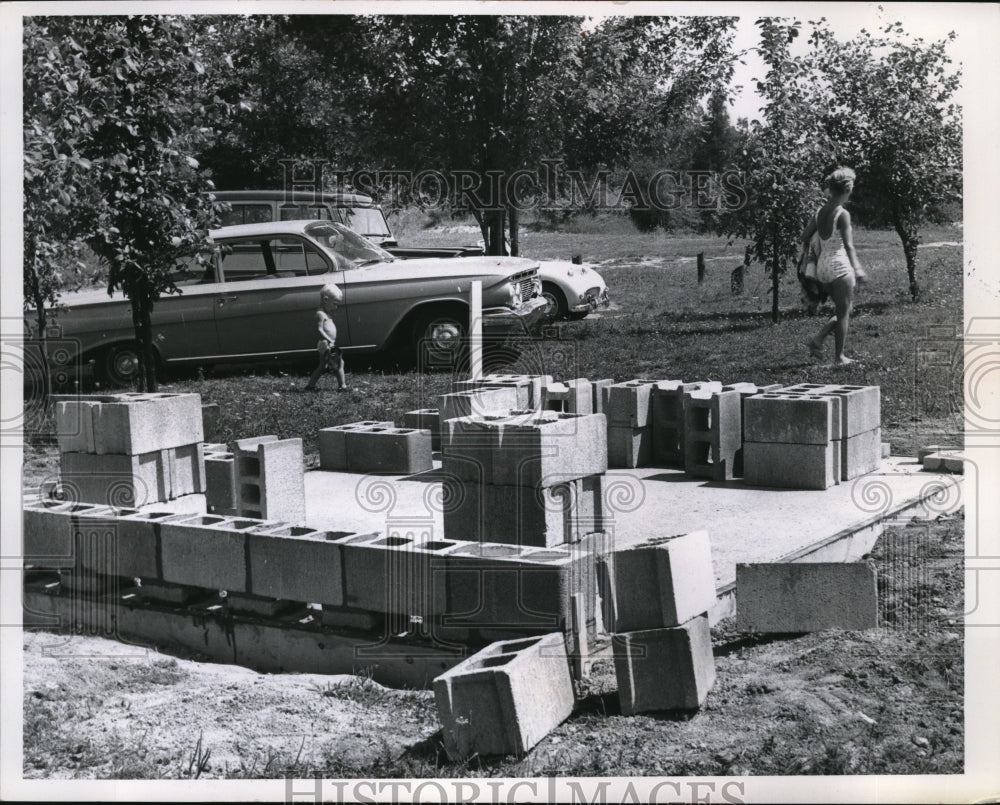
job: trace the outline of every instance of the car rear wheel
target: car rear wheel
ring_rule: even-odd
[[[132,384],[139,377],[140,367],[139,346],[133,343],[123,343],[111,346],[99,356],[96,367],[100,380],[110,385],[122,386]]]
[[[542,296],[547,301],[548,306],[545,311],[545,316],[546,320],[551,321],[565,317],[568,312],[568,306],[564,294],[558,287],[551,283],[545,282],[542,287]]]
[[[458,317],[448,312],[434,312],[420,315],[415,321],[413,333],[414,355],[418,370],[453,369],[459,364],[465,350],[467,325]]]

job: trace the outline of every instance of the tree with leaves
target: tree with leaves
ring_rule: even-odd
[[[37,17],[26,21],[25,94],[25,230],[33,249],[26,253],[25,278],[38,273],[40,257],[53,278],[53,254],[82,239],[108,268],[108,293],[121,289],[131,304],[137,348],[101,355],[103,373],[121,379],[135,375],[141,389],[156,390],[155,355],[152,340],[151,313],[160,294],[177,292],[170,275],[178,260],[196,254],[203,247],[205,230],[215,222],[215,210],[204,192],[213,187],[192,154],[215,134],[230,108],[222,99],[204,97],[204,68],[192,19],[172,16],[134,16],[126,17]],[[55,192],[49,183],[63,162],[73,183]],[[38,212],[54,191],[60,201],[53,214]]]
[[[750,240],[750,255],[763,265],[772,282],[772,322],[780,320],[779,298],[781,277],[798,256],[803,226],[817,206],[819,181],[832,152],[832,145],[823,128],[821,119],[814,104],[813,73],[808,59],[791,55],[791,46],[800,33],[801,24],[796,20],[762,18],[757,21],[761,37],[759,52],[767,68],[766,76],[758,82],[757,89],[764,100],[761,121],[753,121],[744,133],[744,142],[738,153],[738,166],[742,174],[743,204],[719,217],[718,227],[721,234]]]
[[[818,107],[825,110],[823,123],[836,145],[839,161],[854,166],[859,175],[858,194],[871,224],[890,224],[899,236],[905,256],[911,295],[915,301],[920,292],[916,274],[919,230],[936,204],[961,199],[962,177],[962,138],[961,111],[953,99],[961,80],[961,71],[949,69],[948,45],[955,40],[955,33],[930,44],[919,38],[908,42],[902,25],[897,22],[886,26],[879,37],[865,31],[847,43],[838,42],[826,26],[818,25],[812,37],[817,81]]]

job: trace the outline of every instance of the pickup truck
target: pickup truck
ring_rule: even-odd
[[[337,342],[346,354],[405,349],[421,368],[454,365],[468,329],[471,281],[483,281],[483,336],[497,340],[529,331],[543,319],[546,303],[541,296],[536,262],[516,258],[398,259],[343,224],[327,220],[293,220],[223,227],[209,233],[207,267],[195,261],[179,267],[175,281],[180,293],[161,296],[152,317],[155,358],[162,364],[206,364],[314,355],[318,338],[314,318],[322,285],[335,283],[345,296],[336,314]],[[108,383],[128,383],[138,374],[138,356],[129,303],[119,292],[110,298],[104,289],[64,294],[54,315],[63,345],[73,345],[69,363],[94,361],[97,373]],[[35,311],[26,311],[25,320],[30,326]]]

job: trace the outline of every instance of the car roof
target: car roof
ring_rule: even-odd
[[[320,194],[310,191],[260,190],[245,190],[216,190],[211,193],[220,201],[229,201],[260,202],[281,201],[299,203],[318,203],[327,202],[366,206],[374,204],[371,196],[356,193],[342,192],[324,192]]]
[[[303,234],[306,227],[311,224],[335,224],[339,226],[343,226],[336,222],[313,219],[301,219],[299,220],[275,221],[259,223],[224,226],[210,231],[209,234],[212,239],[217,240],[238,237],[246,237],[267,234],[279,235],[286,234]]]

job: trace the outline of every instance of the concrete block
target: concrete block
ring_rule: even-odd
[[[427,430],[418,430],[391,427],[387,428],[372,427],[345,431],[348,470],[352,472],[363,473],[384,473],[398,475],[409,475],[433,469],[432,457],[431,432]]]
[[[446,477],[482,484],[491,484],[493,480],[493,455],[499,448],[500,431],[509,418],[497,415],[490,417],[465,417],[448,420],[442,424],[441,458],[442,464],[442,471]]]
[[[742,477],[744,473],[743,468],[743,457],[742,442],[745,438],[743,430],[745,416],[743,412],[745,399],[760,393],[775,392],[782,388],[781,384],[771,384],[762,386],[749,382],[739,382],[723,386],[723,391],[739,391],[741,398],[741,444],[734,457],[733,464],[733,476]]]
[[[236,514],[239,500],[238,494],[235,458],[234,454],[229,452],[206,452],[205,458],[206,496],[208,512],[219,514]]]
[[[468,543],[448,539],[421,541],[398,535],[373,534],[347,537],[337,541],[342,549],[344,588],[344,604],[350,607],[377,612],[402,614],[430,620],[435,613],[435,595],[440,602],[444,600],[444,588],[435,591],[435,584],[445,584],[439,572],[444,570],[444,557]]]
[[[964,455],[961,451],[931,453],[925,456],[922,462],[924,470],[943,472],[948,472],[956,474],[964,474]]]
[[[468,391],[479,388],[508,388],[515,391],[515,408],[527,410],[540,407],[540,381],[527,376],[503,375],[489,375],[477,380],[453,381],[452,386],[452,392]],[[533,403],[536,395],[535,390],[538,386],[538,396],[539,402],[536,407]]]
[[[874,567],[866,562],[843,563],[800,562],[796,563],[770,563],[736,564],[736,583],[737,628],[742,631],[781,633],[811,632],[834,628],[853,630],[869,629],[877,626],[877,587]]]
[[[783,393],[766,393],[747,398],[744,402],[744,438],[746,442],[823,445],[841,437],[841,420],[835,417],[834,404],[828,397]]]
[[[686,392],[684,406],[685,425],[684,430],[685,446],[684,450],[685,470],[689,475],[710,478],[717,481],[725,481],[735,477],[736,454],[742,448],[742,407],[740,391],[736,390],[719,392],[695,390]]]
[[[614,383],[613,379],[608,378],[595,381],[591,383],[593,413],[605,413],[605,402],[609,394],[608,390]]]
[[[247,549],[249,557],[250,590],[254,595],[306,603],[317,603],[333,606],[342,606],[344,598],[341,546],[337,541],[352,534],[344,532],[328,532],[301,526],[281,526],[262,529],[256,528],[247,533]]]
[[[715,680],[715,670],[708,615],[700,615],[676,627],[617,633],[612,639],[622,715],[663,710],[696,710],[703,704]]]
[[[744,480],[748,485],[797,489],[825,489],[836,484],[841,476],[840,466],[841,448],[838,443],[830,442],[824,445],[809,444],[762,443],[746,441],[744,445]]]
[[[611,385],[608,389],[606,407],[604,412],[607,417],[609,425],[639,428],[651,425],[650,400],[651,394],[655,381],[637,379]]]
[[[632,468],[650,465],[653,455],[653,438],[652,427],[648,426],[635,428],[628,426],[609,425],[607,429],[607,444],[608,466],[614,468]]]
[[[927,456],[934,453],[957,452],[961,452],[964,448],[960,445],[929,445],[918,449],[918,460],[922,465]]]
[[[320,468],[329,471],[349,471],[348,455],[346,447],[346,437],[348,432],[378,428],[390,428],[395,427],[393,421],[361,421],[343,424],[321,429],[318,434],[320,459]]]
[[[568,394],[564,410],[568,413],[583,414],[595,413],[594,407],[592,383],[584,377],[566,381]]]
[[[596,577],[594,555],[575,546],[541,549],[486,543],[474,543],[460,546],[443,558],[444,588],[435,587],[444,597],[437,602],[439,633],[446,637],[450,629],[507,629],[524,634],[535,634],[569,629],[572,623],[571,597],[577,593],[583,597],[588,626],[593,625],[596,602]]]
[[[698,531],[645,543],[611,552],[604,557],[603,563],[607,565],[612,586],[611,597],[605,608],[605,626],[615,633],[678,626],[711,609],[716,603],[715,576],[713,569],[710,543],[707,531]]]
[[[96,453],[93,426],[93,409],[100,403],[90,400],[67,400],[55,402],[55,419],[57,439],[60,451],[67,452]]]
[[[203,443],[203,449],[204,455],[228,454],[231,453],[228,445],[224,443],[206,442]]]
[[[884,459],[891,457],[891,444],[888,442],[882,442],[880,445],[880,450],[881,458]]]
[[[799,384],[783,389],[782,391],[800,391],[810,394],[839,397],[843,402],[842,413],[843,439],[873,430],[881,425],[880,404],[880,386],[861,386],[826,384]]]
[[[99,454],[121,454],[132,455],[143,454],[204,441],[200,394],[151,393],[147,394],[116,394],[114,402],[103,402],[92,408],[95,452]]]
[[[234,452],[237,466],[240,515],[251,518],[281,520],[297,525],[304,522],[305,516],[302,439],[295,438],[282,440],[268,439],[261,441],[237,441]]]
[[[92,510],[101,510],[105,508],[92,503],[64,502],[53,500],[30,500],[23,503],[23,554],[26,563],[48,567],[55,567],[73,564],[74,550],[72,514]]]
[[[603,522],[603,474],[582,479],[572,479],[546,486],[483,485],[478,483],[445,479],[445,499],[451,502],[444,509],[444,537],[525,546],[551,547],[579,540],[583,534],[601,529]]]
[[[881,437],[881,427],[872,430],[842,439],[841,468],[841,480],[847,481],[878,469],[882,460]]]
[[[192,494],[182,496],[169,501],[150,503],[143,506],[135,507],[140,511],[153,511],[163,509],[168,509],[174,513],[197,514],[207,514],[207,502],[204,494]]]
[[[454,418],[472,416],[484,416],[494,414],[505,414],[511,410],[519,408],[517,387],[506,385],[492,387],[486,386],[440,395],[438,399],[441,422]]]
[[[555,632],[546,636],[494,643],[436,678],[433,685],[446,752],[452,760],[461,760],[473,755],[484,756],[506,754],[523,755],[572,713],[575,697],[563,635]]]
[[[60,463],[60,482],[73,499],[109,505],[141,506],[149,503],[169,500],[172,496],[170,484],[169,461],[161,450],[136,455],[79,453],[62,453]]]
[[[171,499],[192,494],[202,494],[206,492],[207,480],[204,463],[204,455],[203,444],[199,442],[162,451],[168,464],[171,490]]]
[[[187,519],[190,515],[178,514],[168,510],[152,510],[123,516],[118,519],[118,564],[121,569],[121,575],[146,580],[162,579],[161,524],[173,520]]]
[[[498,444],[492,455],[491,483],[503,485],[544,486],[605,472],[608,468],[607,423],[603,414],[580,415],[555,412],[553,416],[535,418],[530,421],[510,421],[497,430]]]
[[[233,518],[210,515],[196,515],[186,518],[169,519],[160,523],[161,549],[163,580],[172,583],[218,590],[249,592],[246,552],[247,528],[230,527],[234,522]]]
[[[542,408],[545,410],[551,410],[559,412],[566,411],[569,394],[569,388],[563,383],[555,381],[544,386],[542,390],[542,397],[543,401]]]
[[[441,434],[440,413],[439,409],[420,409],[404,413],[403,424],[406,428],[431,431],[432,449],[436,451],[441,449]]]
[[[722,384],[716,381],[702,381],[689,383],[679,380],[662,380],[655,383],[650,400],[652,430],[651,463],[657,466],[684,468],[684,411],[685,393],[698,390],[721,392]]]

